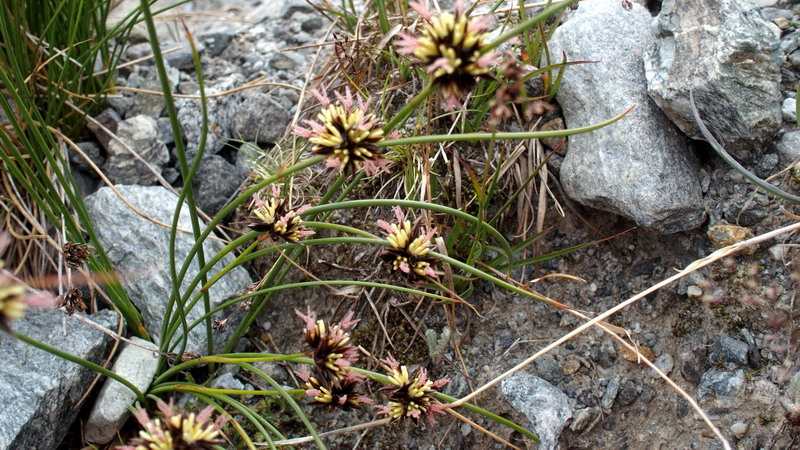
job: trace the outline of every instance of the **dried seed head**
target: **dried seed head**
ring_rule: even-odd
[[[433,266],[440,260],[428,255],[432,248],[431,240],[436,230],[432,229],[426,232],[416,227],[412,228],[411,223],[398,207],[394,209],[398,222],[391,224],[380,219],[377,224],[387,232],[388,249],[379,256],[390,265],[392,271],[399,271],[411,278],[438,278],[438,273]]]
[[[446,377],[435,381],[428,379],[427,371],[422,367],[409,376],[408,367],[399,364],[390,354],[389,357],[383,361],[387,366],[390,385],[383,389],[389,392],[388,404],[378,406],[379,413],[389,415],[394,422],[409,418],[419,421],[424,415],[431,424],[435,424],[434,413],[442,413],[442,405],[434,398],[435,391],[451,381]]]
[[[412,2],[411,6],[419,13],[425,21],[420,35],[401,34],[401,39],[398,43],[399,53],[415,56],[434,80],[440,84],[448,105],[452,110],[459,106],[459,98],[476,87],[476,77],[487,76],[488,68],[498,54],[482,50],[488,43],[487,22],[482,19],[471,19],[464,12],[463,0],[458,0],[455,7],[455,15],[445,12],[436,17],[432,16],[426,5]]]
[[[88,245],[70,242],[66,242],[62,248],[62,257],[68,267],[75,269],[83,266],[90,253]]]
[[[81,290],[77,288],[71,288],[59,297],[57,301],[57,307],[59,308],[64,307],[66,312],[70,316],[74,314],[75,310],[82,312],[86,311],[86,305],[83,300],[83,294]]]
[[[375,115],[367,112],[367,104],[359,97],[356,103],[350,91],[346,89],[344,97],[336,92],[337,102],[332,102],[324,93],[314,91],[314,95],[319,99],[323,107],[317,117],[317,121],[305,120],[311,129],[295,126],[294,130],[298,135],[308,138],[313,145],[312,152],[326,157],[328,167],[337,167],[347,173],[355,173],[362,167],[369,173],[376,174],[386,170],[385,166],[386,160],[377,144],[384,140],[383,129]]]
[[[287,199],[280,197],[280,188],[274,185],[272,195],[266,202],[257,194],[254,195],[255,207],[252,211],[253,215],[246,220],[246,226],[257,232],[267,233],[274,240],[283,239],[290,242],[297,243],[303,238],[315,233],[303,226],[300,215],[311,206],[306,205],[294,210],[289,205]]]

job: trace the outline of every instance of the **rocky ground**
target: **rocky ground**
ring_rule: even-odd
[[[618,0],[583,2],[551,40],[553,53],[601,63],[571,66],[556,98],[559,107],[545,118],[575,128],[610,118],[634,103],[638,107],[618,124],[590,134],[570,137],[567,151],[550,160],[550,188],[544,221],[547,231],[537,252],[547,253],[629,231],[613,239],[514,272],[513,277],[528,281],[551,273],[571,274],[587,282],[551,277],[531,286],[542,294],[594,316],[714,251],[722,240],[714,230],[759,235],[795,221],[780,208],[797,212],[791,204],[758,191],[700,140],[684,96],[677,94],[689,83],[706,122],[727,149],[762,179],[777,174],[800,159],[800,134],[795,125],[795,87],[800,75],[800,18],[791,0],[759,0],[757,9],[740,1],[634,2],[629,12]],[[797,236],[786,235],[691,274],[615,315],[609,322],[628,331],[642,352],[692,396],[736,448],[789,448],[800,431],[800,386],[795,309]],[[219,93],[257,82],[264,85],[210,99],[211,124],[207,150],[194,184],[201,209],[213,216],[246,181],[260,148],[274,153],[294,115],[309,68],[331,58],[331,48],[312,45],[326,38],[330,22],[302,0],[256,1],[247,7],[222,0],[198,0],[181,9],[200,45],[208,94]],[[477,399],[479,405],[536,431],[544,439],[541,448],[724,448],[683,398],[602,332],[592,329],[563,345]],[[444,308],[376,292],[364,292],[354,300],[323,290],[290,292],[275,298],[247,342],[266,351],[301,352],[298,320],[289,311],[311,304],[321,316],[352,309],[363,319],[354,333],[360,345],[376,353],[386,348],[409,363],[426,365],[434,377],[449,375],[453,380],[443,392],[462,397],[578,326],[581,320],[551,306],[480,283],[469,301],[475,308],[457,307],[455,316],[459,353],[453,348]],[[149,186],[125,190],[131,198],[145,198],[158,185],[181,187],[173,139],[161,99],[135,90],[160,90],[153,64],[143,61],[119,70],[118,84],[127,89],[112,97],[81,147],[115,184]],[[401,424],[338,437],[330,441],[331,448],[500,448],[504,446],[464,422],[443,415],[436,426]],[[314,253],[303,267],[315,274],[374,277],[375,249],[334,248]],[[170,74],[176,93],[198,93],[189,50],[169,21],[162,22]],[[102,183],[83,160],[73,153],[70,159],[97,220],[122,214],[100,201],[108,192],[95,193]],[[176,104],[190,154],[196,149],[200,134],[199,101],[181,97]],[[322,431],[371,420],[372,413],[325,411],[311,415]],[[127,238],[109,233],[106,239],[119,243],[118,261],[129,274],[150,263],[126,258]],[[133,61],[150,53],[141,31],[133,33],[125,59]],[[377,232],[373,219],[343,211],[331,219]],[[295,420],[281,412],[279,403],[262,405],[286,430],[302,432]],[[239,372],[221,376],[214,386],[251,387],[258,383]],[[521,445],[520,436],[494,423],[469,416],[503,438]],[[703,17],[712,11],[713,41],[686,17]],[[155,169],[147,171],[119,141],[109,139],[99,125],[108,128]],[[796,173],[789,171],[777,177],[781,188],[798,194]],[[290,385],[294,383],[286,368],[262,365],[272,376]],[[375,180],[355,196],[367,197],[387,180]],[[228,289],[233,293],[252,280],[241,273]],[[504,222],[507,236],[516,232],[514,216]],[[681,71],[692,64],[698,68],[691,79]],[[106,221],[105,229],[136,220]],[[249,271],[254,280],[263,275],[258,265]],[[152,279],[153,289],[168,289]]]

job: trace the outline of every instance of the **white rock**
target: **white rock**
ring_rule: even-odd
[[[127,387],[113,379],[107,379],[100,392],[84,429],[84,437],[87,441],[99,444],[109,443],[115,436],[118,430],[125,422],[129,415],[128,406],[132,405],[136,399],[136,394]],[[146,392],[156,373],[158,358],[158,347],[152,343],[135,337],[130,340],[135,344],[125,343],[113,367],[112,371],[130,382],[142,392]]]
[[[793,98],[786,98],[782,104],[782,109],[781,109],[784,121],[789,122],[796,122],[796,100]]]

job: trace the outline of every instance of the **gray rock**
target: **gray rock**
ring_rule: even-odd
[[[122,120],[121,116],[114,109],[108,108],[95,117],[94,118],[98,123],[107,129],[112,133],[116,134],[118,125]],[[94,122],[91,121],[87,123],[87,128],[94,134],[97,141],[101,144],[104,149],[108,149],[108,146],[112,138],[109,134]]]
[[[787,57],[787,59],[794,69],[796,70],[800,69],[800,51],[797,50],[793,52]]]
[[[313,17],[304,21],[303,21],[301,25],[301,29],[306,32],[313,34],[323,29],[324,25],[324,20],[320,17]]]
[[[618,394],[621,383],[621,380],[618,376],[609,381],[606,387],[606,390],[601,400],[601,406],[605,409],[610,409],[613,405],[613,403],[616,398]]]
[[[0,398],[4,411],[0,416],[0,449],[55,449],[62,440],[78,413],[75,406],[92,383],[95,373],[89,369],[33,347],[2,332],[0,343]],[[16,331],[71,354],[99,364],[106,358],[114,339],[95,328],[56,310],[28,310],[24,319],[13,321],[12,326]],[[118,315],[108,309],[85,317],[104,328],[115,328],[118,322]]]
[[[781,110],[782,116],[784,121],[792,123],[797,121],[796,114],[796,100],[793,98],[786,98],[782,104]]]
[[[277,53],[270,59],[269,66],[272,68],[280,70],[292,70],[298,65],[290,56],[283,53]]]
[[[108,256],[113,266],[123,275],[122,283],[131,299],[142,313],[145,327],[154,339],[159,339],[165,309],[172,292],[169,267],[169,230],[145,219],[132,211],[106,186],[85,200],[88,212],[95,226],[99,239],[105,248],[110,249]],[[167,224],[171,224],[178,197],[162,187],[116,186],[122,196],[147,216]],[[212,309],[235,295],[253,282],[243,267],[236,267],[210,289],[210,302]],[[206,354],[206,337],[204,327],[195,327],[190,333],[186,350],[196,354]],[[177,236],[175,256],[179,264],[183,262],[194,242],[190,234],[179,232]],[[220,251],[223,244],[208,238],[203,246],[207,261]],[[185,292],[191,280],[197,275],[199,269],[196,259],[189,266],[180,291]],[[192,230],[187,207],[183,206],[178,227],[185,230]],[[186,316],[190,324],[202,315],[202,301],[198,301]],[[232,255],[226,255],[209,274],[209,278],[233,261]],[[215,345],[223,344],[227,336],[215,333]],[[227,334],[235,328],[235,316],[228,325]],[[178,331],[173,342],[180,336]]]
[[[123,95],[116,96],[110,96],[107,101],[109,105],[118,115],[122,116],[126,116],[128,112],[133,107],[134,101],[132,97]]]
[[[227,140],[231,136],[229,114],[236,113],[235,109],[229,112],[228,103],[232,101],[230,96],[209,98],[207,103],[208,117],[208,129],[205,154],[214,154],[223,148]],[[176,105],[178,112],[178,117],[186,144],[187,157],[192,158],[197,152],[202,132],[202,120],[201,105],[199,99],[176,99]],[[215,85],[206,88],[206,94],[211,94],[229,90],[237,86],[241,80],[241,75],[235,74],[217,79]]]
[[[698,400],[702,401],[718,399],[731,400],[735,398],[741,391],[744,384],[744,373],[742,369],[734,371],[721,370],[717,368],[711,368],[702,375],[698,388]]]
[[[159,118],[157,121],[157,126],[159,138],[161,139],[164,144],[169,145],[174,143],[174,137],[171,125],[171,122],[169,118]]]
[[[722,336],[716,343],[708,358],[710,364],[715,364],[720,361],[733,365],[746,366],[748,362],[748,345],[745,343],[727,336]]]
[[[154,118],[159,118],[165,112],[165,102],[163,96],[150,94],[136,93],[131,97],[133,100],[133,104],[126,114],[126,118],[141,114]],[[158,76],[158,74],[154,67],[143,67],[142,71],[149,69],[143,76],[137,73],[131,74],[128,79],[128,87],[137,88],[154,91],[161,92],[162,88]],[[167,71],[170,88],[174,91],[179,82],[180,76],[179,69],[167,66]]]
[[[187,71],[194,71],[194,58],[191,47],[188,41],[182,41],[180,42],[169,42],[162,44],[162,47],[170,48],[181,47],[176,51],[170,52],[164,55],[164,59],[168,66],[178,68],[176,69]],[[195,42],[196,50],[202,58],[206,47],[205,46],[202,40],[196,40]]]
[[[143,115],[139,115],[125,120],[118,124],[117,135],[121,141],[114,139],[108,144],[108,156],[104,166],[104,170],[109,179],[114,183],[147,185],[157,183],[157,177],[127,149],[126,145],[154,167],[159,174],[169,160],[169,152],[159,136],[156,119]]]
[[[761,9],[761,13],[764,19],[774,22],[778,19],[791,20],[793,16],[793,12],[791,10],[779,9],[770,7],[766,7]]]
[[[127,387],[112,379],[107,379],[99,393],[89,417],[84,427],[84,438],[91,443],[106,444],[112,440],[129,416],[128,406],[132,406],[137,396]],[[146,392],[156,373],[158,358],[158,347],[152,343],[135,337],[131,339],[136,345],[125,343],[112,368],[113,372],[132,383],[142,392]]]
[[[286,0],[283,2],[283,6],[280,13],[280,17],[283,19],[289,19],[296,13],[311,13],[315,12],[314,8],[304,0]]]
[[[214,215],[223,208],[228,201],[237,191],[246,178],[237,168],[218,155],[212,155],[202,159],[199,167],[192,182],[198,206],[209,215]]]
[[[688,344],[682,348],[679,357],[681,364],[681,374],[686,381],[693,384],[698,383],[705,369],[705,365],[707,352],[706,346],[701,343]]]
[[[730,429],[731,431],[737,439],[742,439],[746,435],[749,430],[749,426],[746,422],[738,421],[731,425]]]
[[[92,160],[97,167],[102,167],[105,162],[105,156],[97,143],[90,141],[86,141],[75,144]],[[69,159],[72,168],[85,172],[88,174],[95,174],[94,170],[88,162],[72,148],[68,146],[69,150]]]
[[[758,11],[746,0],[665,0],[654,24],[655,43],[643,54],[649,93],[658,105],[683,132],[695,139],[703,139],[691,113],[688,97],[691,89],[703,122],[728,151],[739,157],[745,157],[755,149],[761,148],[773,140],[781,125],[779,106],[781,100],[780,87],[780,72],[783,56],[778,39],[777,27],[763,20]]]
[[[234,30],[218,30],[213,32],[203,33],[198,36],[204,43],[206,47],[208,56],[212,58],[220,55],[229,45],[235,35]]]
[[[534,365],[539,376],[551,383],[555,385],[559,383],[563,379],[564,375],[561,366],[551,357],[546,356],[534,361]]]
[[[246,97],[239,105],[234,106],[236,112],[232,114],[231,125],[231,130],[234,138],[256,143],[274,143],[282,136],[291,120],[291,116],[287,110],[266,94],[257,93]]]
[[[776,172],[776,167],[779,161],[779,156],[775,153],[769,153],[763,155],[759,160],[755,168],[756,175],[762,178],[767,178]]]
[[[654,365],[660,369],[664,374],[668,375],[672,370],[674,366],[674,362],[672,356],[668,353],[664,353],[658,356],[654,362]],[[653,378],[657,378],[660,376],[652,370],[647,373]]]
[[[642,386],[638,379],[631,379],[624,383],[621,388],[618,397],[619,403],[624,406],[627,406],[635,402],[642,392]]]
[[[778,142],[776,146],[779,156],[780,166],[785,167],[799,159],[800,159],[800,130],[786,132]]]
[[[797,50],[800,45],[800,42],[797,41],[800,40],[800,30],[796,30],[781,37],[780,42],[780,47],[785,54],[789,54]]]
[[[235,377],[233,373],[227,372],[215,378],[214,379],[211,384],[211,388],[216,389],[243,390],[245,389],[245,385]]]
[[[619,1],[602,1],[584,3],[554,34],[549,47],[553,54],[566,53],[568,60],[595,60],[599,63],[571,66],[566,72],[556,97],[563,109],[568,128],[587,126],[610,118],[633,105],[638,106],[619,122],[591,133],[569,136],[569,150],[560,170],[561,179],[568,195],[583,204],[625,216],[644,226],[668,233],[697,228],[703,219],[697,161],[690,155],[689,142],[666,118],[647,95],[641,57],[644,50],[653,40],[647,29],[651,19],[646,9],[636,3],[629,12],[619,6]]]
[[[501,381],[501,389],[504,395],[513,407],[525,415],[530,421],[534,431],[541,439],[541,443],[538,448],[542,450],[551,450],[555,448],[560,434],[569,418],[573,415],[569,399],[564,393],[543,379],[527,374],[515,374]]]

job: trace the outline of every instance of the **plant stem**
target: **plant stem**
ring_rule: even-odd
[[[608,120],[592,125],[578,128],[552,131],[519,132],[471,133],[421,136],[415,136],[382,141],[376,144],[380,147],[404,145],[415,145],[425,143],[448,142],[473,142],[504,139],[526,139],[560,137],[584,133],[596,130],[614,123],[619,120],[631,111],[636,105],[630,107],[620,114]]]

